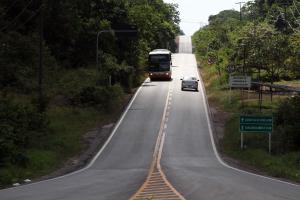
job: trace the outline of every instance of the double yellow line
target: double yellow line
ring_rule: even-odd
[[[166,101],[162,118],[158,136],[155,147],[153,156],[153,160],[146,180],[140,188],[129,200],[136,200],[152,198],[155,199],[163,199],[186,200],[171,184],[167,179],[166,176],[162,170],[160,162],[161,160],[164,142],[166,134],[167,122],[168,117],[169,119],[170,107],[171,102],[170,93],[172,96],[172,92],[170,88],[171,83],[169,85],[168,92]]]

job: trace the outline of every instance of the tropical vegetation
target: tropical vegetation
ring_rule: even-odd
[[[13,0],[1,0],[0,5],[0,186],[14,182],[48,173],[62,164],[66,159],[81,151],[84,147],[83,136],[85,132],[106,122],[117,111],[121,111],[121,105],[126,95],[143,80],[147,58],[147,53],[153,48],[175,48],[174,39],[179,32],[179,15],[176,4],[168,4],[160,0]],[[99,38],[98,65],[96,67],[96,48],[97,34]]]
[[[247,92],[247,98],[243,93],[236,90],[229,93],[228,79],[230,75],[246,75],[251,76],[252,80],[257,82],[286,84],[290,82],[299,87],[300,71],[300,56],[299,52],[300,42],[300,0],[256,0],[245,3],[240,12],[233,10],[225,10],[209,17],[209,24],[203,27],[193,35],[193,42],[198,60],[208,93],[209,100],[211,104],[229,114],[225,128],[224,135],[220,136],[221,151],[225,154],[240,160],[247,164],[261,169],[271,175],[288,178],[300,181],[299,175],[300,170],[299,159],[300,144],[299,139],[299,119],[300,99],[299,94],[283,94],[277,93],[274,98],[263,95],[263,103],[259,107],[258,98],[259,94],[255,86],[251,92]],[[239,120],[240,113],[251,115],[273,115],[274,123],[272,138],[272,153],[268,155],[268,140],[265,134],[247,134],[244,151],[240,149]]]

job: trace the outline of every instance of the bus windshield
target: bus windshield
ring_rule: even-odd
[[[152,64],[165,63],[170,61],[169,55],[161,55],[157,54],[159,55],[150,55],[149,58],[150,64]]]

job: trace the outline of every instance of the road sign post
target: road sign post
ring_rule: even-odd
[[[269,133],[269,153],[271,153],[271,133]]]
[[[244,140],[243,135],[245,133],[268,133],[269,135],[269,153],[271,153],[271,136],[273,129],[273,117],[271,116],[249,116],[245,115],[247,116],[240,116],[240,123],[241,143],[241,149],[243,149],[243,144]]]
[[[243,132],[241,132],[241,149],[243,149]]]

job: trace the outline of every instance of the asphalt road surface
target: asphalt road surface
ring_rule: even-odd
[[[152,160],[156,142],[160,128],[167,97],[172,89],[172,94],[169,106],[169,113],[165,128],[165,140],[162,150],[161,167],[169,181],[185,199],[204,200],[217,200],[222,199],[227,200],[248,199],[255,200],[300,199],[300,186],[265,177],[260,176],[237,170],[228,166],[218,157],[212,140],[205,99],[201,85],[198,92],[186,91],[181,91],[180,78],[184,75],[198,75],[195,58],[192,52],[190,37],[180,37],[179,53],[173,55],[173,82],[152,82],[146,81],[139,90],[107,143],[90,164],[85,168],[72,174],[49,180],[12,188],[0,191],[0,200],[7,200],[87,200],[100,199],[115,200],[129,199],[140,187],[146,179]]]
[[[179,54],[174,55],[174,79],[172,83],[173,91],[173,97],[166,135],[161,164],[164,171],[169,180],[172,184],[186,199],[197,200],[270,200],[287,199],[300,200],[300,186],[286,183],[276,180],[251,174],[231,168],[221,161],[216,152],[211,138],[211,132],[209,126],[206,105],[201,85],[198,92],[181,91],[179,78],[183,75],[191,75],[198,76],[197,69],[197,65],[194,54],[190,54],[191,50],[191,41],[189,37],[180,37],[180,44],[183,47],[179,49]]]

